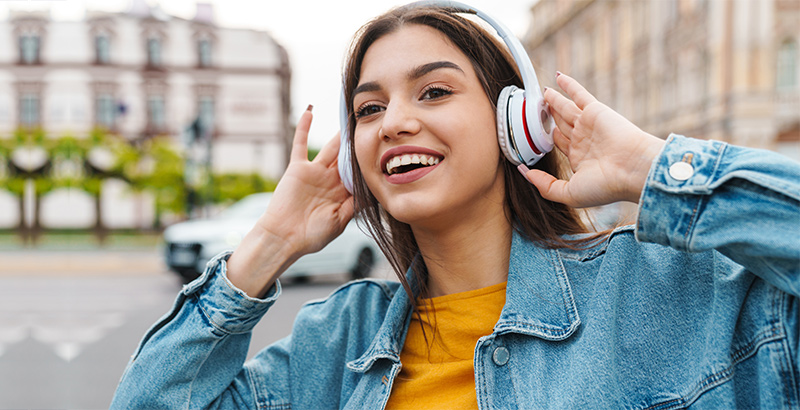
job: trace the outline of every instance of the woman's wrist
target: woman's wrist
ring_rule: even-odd
[[[633,167],[630,172],[629,182],[627,191],[626,200],[634,203],[638,203],[645,186],[651,168],[654,160],[661,152],[665,144],[665,141],[651,134],[642,131],[644,135],[642,142],[642,146],[636,158],[631,158],[631,163]]]
[[[251,229],[231,256],[227,263],[227,274],[230,282],[249,296],[257,298],[262,297],[284,271],[299,258],[299,254],[294,246],[288,241],[274,234],[258,224]]]

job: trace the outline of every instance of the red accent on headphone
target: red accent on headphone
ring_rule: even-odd
[[[522,108],[523,124],[526,137],[529,145],[536,155],[542,155],[539,150],[533,142],[529,132],[527,123],[526,106],[526,99],[524,99]]]

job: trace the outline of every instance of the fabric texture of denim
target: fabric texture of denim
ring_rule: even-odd
[[[482,337],[474,348],[475,386],[480,409],[679,409],[800,409],[799,331],[800,261],[800,165],[774,153],[672,135],[653,165],[640,201],[638,224],[617,229],[599,245],[585,250],[545,249],[515,234],[512,242],[506,304],[492,334]],[[126,369],[112,403],[112,409],[383,409],[401,366],[400,355],[409,322],[411,303],[397,282],[368,279],[345,284],[324,300],[307,303],[298,315],[292,335],[268,347],[245,364],[251,329],[282,293],[278,282],[263,300],[250,298],[226,279],[227,252],[211,260],[204,274],[181,291],[172,310],[148,331]]]

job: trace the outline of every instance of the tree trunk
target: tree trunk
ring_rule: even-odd
[[[95,221],[94,232],[99,244],[103,245],[107,238],[108,232],[106,228],[103,223],[102,214],[102,185],[98,191],[97,196],[95,196],[95,214],[96,216]]]

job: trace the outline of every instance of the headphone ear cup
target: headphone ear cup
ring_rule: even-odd
[[[353,184],[353,178],[351,166],[351,160],[352,156],[350,152],[349,139],[348,115],[344,92],[343,88],[340,97],[340,143],[338,155],[338,171],[343,184],[347,191],[352,194],[354,191]]]
[[[513,141],[513,136],[511,132],[509,112],[510,102],[512,96],[515,91],[520,90],[518,87],[512,85],[503,88],[498,98],[496,115],[497,137],[500,148],[506,158],[515,165],[522,165],[522,160],[518,154]]]

